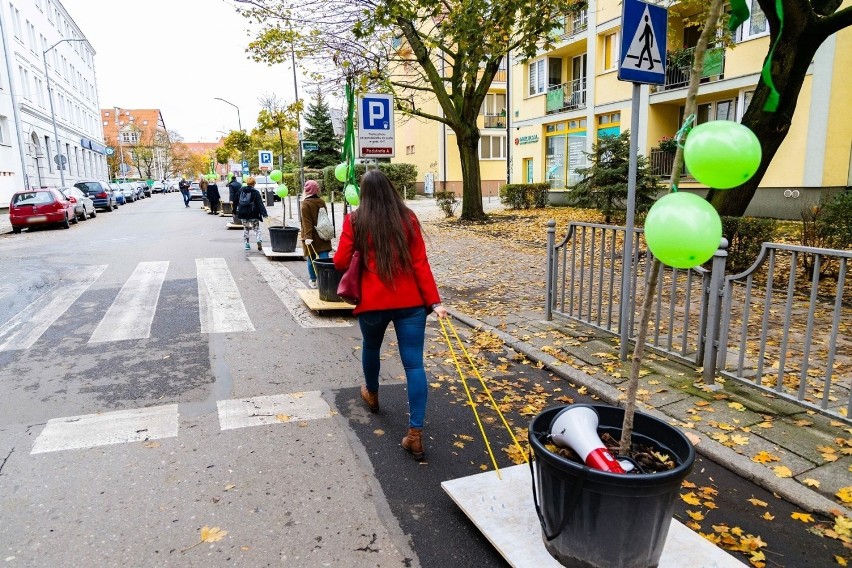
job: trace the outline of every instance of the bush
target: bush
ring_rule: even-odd
[[[413,199],[416,194],[416,190],[417,170],[415,165],[403,163],[380,163],[378,169],[384,173],[395,187],[405,199]],[[324,182],[324,193],[329,194],[332,190],[340,194],[343,192],[344,186],[343,182],[338,181],[334,174],[336,165],[327,167],[322,170],[322,174]],[[360,183],[360,180],[366,170],[365,164],[355,164],[356,183]]]
[[[729,240],[727,263],[727,273],[739,273],[750,267],[758,257],[762,243],[773,241],[777,225],[777,221],[773,219],[746,217],[722,217],[723,235]]]
[[[852,191],[843,191],[835,194],[830,200],[825,203],[820,221],[820,230],[834,249],[847,249],[852,247]]]
[[[533,183],[531,184],[505,184],[501,187],[499,192],[501,201],[503,205],[511,209],[520,209],[543,208],[547,205],[549,188],[549,184],[545,183]]]
[[[282,181],[289,189],[291,195],[301,194],[303,189],[304,188],[295,181],[298,174],[298,169],[291,173],[282,173]],[[323,188],[325,184],[322,170],[315,170],[305,169],[304,172],[305,181],[309,180],[313,180],[317,181],[320,187],[320,193],[323,193]]]
[[[454,213],[459,203],[455,196],[455,193],[450,191],[435,192],[435,198],[439,207],[444,213],[447,218],[454,216]]]

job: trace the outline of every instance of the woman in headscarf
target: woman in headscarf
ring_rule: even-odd
[[[304,195],[301,205],[301,230],[304,254],[307,258],[307,265],[309,276],[309,287],[317,288],[317,276],[313,267],[312,259],[319,258],[328,258],[332,247],[331,241],[322,239],[316,231],[316,227],[320,210],[326,207],[324,200],[319,195],[319,184],[313,180],[308,180],[304,186]]]

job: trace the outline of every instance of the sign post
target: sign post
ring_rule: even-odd
[[[369,93],[358,98],[357,113],[359,157],[366,158],[395,157],[394,106],[393,95],[385,94]]]
[[[258,153],[258,157],[259,169],[262,171],[268,171],[272,169],[273,161],[273,155],[272,151],[264,150],[260,150]]]
[[[249,175],[249,164],[248,160],[242,160],[241,164],[243,177],[245,177]]]
[[[626,361],[629,353],[628,342],[630,338],[632,316],[629,312],[633,265],[636,189],[638,170],[638,139],[640,96],[641,84],[665,84],[667,13],[666,8],[646,3],[640,0],[623,0],[621,48],[618,72],[619,80],[633,82],[631,114],[628,190],[625,235],[622,255],[623,267],[620,301],[620,359]]]

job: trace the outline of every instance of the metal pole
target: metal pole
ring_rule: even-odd
[[[640,96],[641,84],[633,83],[631,114],[630,143],[627,204],[626,225],[622,258],[623,271],[621,289],[620,319],[619,323],[620,333],[620,358],[624,361],[628,360],[629,348],[628,344],[630,336],[629,316],[632,299],[631,287],[633,266],[633,242],[635,219],[636,182],[638,167],[638,139]]]
[[[718,389],[715,379],[717,364],[717,357],[724,362],[726,353],[722,356],[718,355],[719,350],[726,350],[726,345],[719,344],[719,335],[721,316],[722,295],[724,290],[725,265],[728,254],[727,250],[728,242],[723,236],[719,248],[714,254],[709,285],[708,312],[705,328],[701,330],[704,336],[703,383],[712,389]]]
[[[120,126],[120,121],[119,117],[121,109],[120,107],[114,107],[115,113],[115,121],[117,128],[117,137],[119,145],[120,152],[119,173],[121,177],[123,182],[126,181],[124,177],[124,160],[123,145],[121,137]]]
[[[547,264],[546,269],[546,294],[545,321],[552,321],[553,318],[552,313],[554,294],[554,273],[553,268],[554,260],[556,221],[552,219],[547,222],[547,241],[546,260]]]
[[[57,165],[60,174],[61,186],[65,188],[64,167],[61,157],[61,149],[54,109],[53,96],[53,91],[47,67],[46,54],[51,48],[52,50],[54,46],[43,52],[43,59],[49,102],[51,117],[55,140],[57,155]]]
[[[302,146],[302,135],[300,123],[300,114],[298,110],[299,97],[297,75],[296,63],[294,45],[291,43],[291,57],[293,69],[295,100],[297,105],[296,120],[297,124],[298,152],[300,170],[298,184],[300,193],[305,182],[304,177],[304,170]],[[300,209],[299,211],[299,218],[301,219]]]
[[[9,89],[12,101],[13,101],[12,108],[18,142],[19,158],[20,158],[25,189],[29,190],[30,186],[29,177],[27,173],[26,161],[24,149],[23,133],[21,124],[19,108],[16,102],[16,94],[15,83],[13,79],[11,55],[7,41],[6,31],[4,17],[4,12],[0,8],[0,40],[2,43],[7,71],[9,78]]]
[[[507,51],[506,60],[506,107],[505,111],[506,115],[506,183],[511,184],[512,163],[511,124],[511,97],[511,84],[510,86],[511,72],[510,51]]]

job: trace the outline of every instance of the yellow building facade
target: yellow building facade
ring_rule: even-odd
[[[483,140],[480,149],[483,190],[496,189],[506,179],[507,159],[511,182],[547,182],[555,195],[568,191],[580,178],[577,170],[587,165],[586,155],[600,136],[618,134],[631,127],[632,83],[617,80],[621,41],[621,0],[589,0],[586,11],[565,17],[559,29],[553,33],[554,47],[525,62],[510,57],[508,82],[503,71],[494,84],[479,119]],[[763,179],[746,214],[798,218],[803,208],[817,202],[824,193],[852,186],[852,83],[842,71],[852,67],[852,29],[847,28],[829,37],[819,49],[805,78],[790,130]],[[734,46],[715,48],[705,61],[705,76],[699,89],[697,123],[721,119],[740,121],[753,96],[769,46],[769,28],[756,0],[749,0],[752,16],[736,31]],[[649,158],[653,172],[665,183],[670,173],[673,155],[659,148],[661,138],[674,136],[682,123],[692,51],[700,31],[684,25],[677,10],[669,9],[667,45],[669,56],[664,86],[641,86],[639,112],[639,153]],[[397,161],[416,163],[421,180],[430,172],[437,183],[446,180],[449,188],[461,192],[460,167],[453,132],[434,122],[411,119],[397,122]],[[705,187],[686,176],[680,187],[701,190]],[[495,138],[505,143],[508,129],[509,150],[500,153]]]

